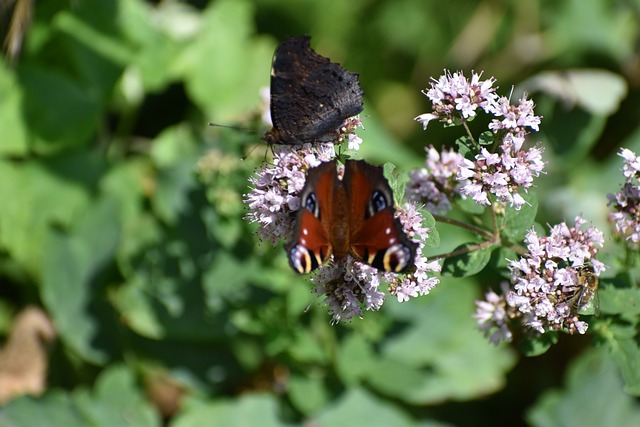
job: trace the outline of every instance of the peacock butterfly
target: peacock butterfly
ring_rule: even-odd
[[[301,274],[306,274],[323,264],[333,255],[335,261],[341,261],[348,253],[356,259],[383,271],[394,272],[405,272],[413,263],[417,244],[411,241],[404,232],[401,223],[395,218],[393,193],[380,167],[371,165],[363,161],[346,160],[343,179],[339,179],[336,161],[327,162],[309,170],[306,182],[301,193],[300,201],[301,205],[297,215],[293,239],[285,246],[292,269]]]
[[[277,48],[273,57],[271,73],[271,97],[270,108],[273,127],[262,139],[269,144],[287,144],[292,145],[308,143],[329,142],[336,138],[336,132],[347,118],[354,116],[363,111],[363,92],[359,84],[358,74],[349,72],[339,65],[320,55],[311,49],[309,36],[287,37]]]

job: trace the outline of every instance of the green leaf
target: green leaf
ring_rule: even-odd
[[[99,273],[114,256],[120,233],[120,225],[117,214],[118,210],[116,203],[112,199],[104,198],[99,200],[86,211],[68,235],[60,231],[52,230],[45,242],[45,253],[43,262],[42,297],[49,312],[53,318],[58,332],[64,341],[68,345],[84,359],[96,364],[106,364],[112,351],[114,335],[112,330],[104,330],[104,320],[112,314],[111,308],[104,298],[104,290],[96,278]]]
[[[156,181],[156,189],[152,198],[152,205],[156,214],[163,220],[171,224],[175,223],[180,216],[193,207],[188,199],[190,191],[198,184],[194,172],[196,162],[198,158],[198,153],[194,144],[192,136],[184,126],[176,126],[167,129],[155,139],[151,155],[159,169]]]
[[[635,426],[640,425],[640,405],[631,397],[622,391],[622,384],[614,364],[602,349],[592,349],[573,362],[569,368],[565,381],[566,385],[563,389],[547,391],[528,412],[526,416],[529,425],[537,427],[608,426]]]
[[[258,105],[260,88],[269,84],[269,69],[275,46],[269,39],[253,35],[253,5],[248,1],[224,0],[211,3],[201,14],[200,30],[195,40],[186,47],[179,59],[187,93],[193,102],[209,117],[213,118],[218,122],[223,122],[248,111]]]
[[[640,349],[635,337],[624,339],[611,338],[607,340],[608,347],[612,357],[621,373],[625,384],[624,390],[628,393],[635,396],[640,396]]]
[[[392,190],[395,200],[402,200],[405,190],[407,179],[405,175],[399,176],[398,171],[396,167],[393,163],[386,162],[383,167],[383,172],[385,177],[388,181]]]
[[[307,376],[295,375],[288,381],[287,394],[293,405],[301,412],[306,415],[310,415],[317,412],[328,404],[330,400],[330,393],[326,386],[326,378],[317,375],[313,377],[313,372],[311,376]]]
[[[424,247],[440,247],[440,235],[437,229],[436,225],[436,221],[432,214],[428,211],[422,210],[423,219],[422,226],[428,229],[428,235],[424,242]]]
[[[374,355],[371,345],[366,341],[362,335],[357,334],[353,334],[346,337],[339,348],[335,363],[336,370],[341,379],[344,384],[355,384],[367,377],[371,370],[371,366],[374,361]]]
[[[132,372],[123,366],[114,366],[102,373],[98,379],[93,392],[79,388],[70,393],[52,391],[39,398],[24,397],[11,402],[0,411],[0,427],[77,427],[91,426],[96,427],[128,426],[137,427],[161,427],[160,417],[143,396],[142,392],[138,389]]]
[[[84,210],[89,202],[88,190],[69,177],[57,172],[53,162],[34,161],[18,164],[11,162],[0,162],[0,200],[11,201],[11,203],[4,203],[0,212],[0,245],[26,270],[34,277],[40,276],[45,251],[44,242],[49,232],[49,227],[54,224],[68,226],[76,217],[78,211]],[[93,164],[87,157],[73,157],[77,160],[83,159],[83,166],[77,166],[76,170]]]
[[[488,146],[493,144],[495,140],[495,136],[493,132],[494,131],[487,130],[489,131],[482,132],[479,137],[478,141],[481,146]]]
[[[495,347],[482,335],[470,313],[474,312],[477,293],[475,283],[469,279],[461,280],[448,279],[423,298],[410,300],[401,304],[396,303],[387,307],[396,321],[407,326],[399,330],[380,344],[381,349],[378,362],[367,377],[367,382],[379,392],[411,404],[421,405],[449,400],[463,400],[486,395],[503,387],[506,381],[506,375],[515,363],[514,353],[507,347]]]
[[[526,203],[517,211],[514,207],[506,207],[505,209],[502,233],[513,242],[518,242],[524,239],[527,232],[530,231],[534,223],[538,209],[538,200],[534,192],[523,193],[522,195]]]
[[[456,205],[465,212],[472,215],[479,215],[484,212],[486,207],[482,205],[478,204],[471,198],[464,199],[460,199],[456,201]]]
[[[0,104],[0,129],[3,129],[2,136],[2,143],[0,143],[0,156],[20,156],[25,155],[28,149],[27,142],[27,130],[25,121],[22,113],[23,103],[23,98],[15,77],[5,66],[6,62],[3,61],[0,65],[0,98],[2,101]]]
[[[351,389],[332,407],[324,411],[314,419],[320,425],[336,427],[350,427],[355,426],[382,427],[395,426],[393,427],[416,426],[415,422],[410,418],[408,414],[404,413],[399,409],[362,389]]]
[[[486,247],[484,248],[478,249],[459,255],[446,258],[443,264],[442,270],[442,274],[451,277],[467,277],[478,273],[483,270],[485,266],[490,262],[492,247]],[[457,247],[454,251],[465,249],[476,245],[472,243],[466,243]]]
[[[577,105],[593,115],[607,116],[611,115],[617,111],[621,102],[627,95],[628,89],[626,81],[621,75],[602,69],[572,69],[559,71],[545,71],[533,76],[521,84],[521,88],[531,93],[539,91],[547,93],[556,98],[563,104],[572,106]]]
[[[558,339],[557,333],[545,333],[545,334],[538,336],[524,339],[518,344],[518,348],[523,355],[530,357],[535,357],[543,354],[553,345],[557,343]]]
[[[24,100],[26,121],[30,131],[34,138],[31,148],[40,153],[47,153],[56,152],[67,148],[87,145],[94,134],[102,111],[101,99],[93,92],[83,87],[76,81],[65,75],[45,66],[26,65],[20,69],[20,82],[24,91]]]
[[[199,402],[194,400],[187,401],[183,410],[170,424],[170,427],[217,426],[250,426],[273,427],[283,427],[289,425],[281,421],[277,415],[279,411],[276,396],[263,394],[244,394],[233,400],[226,400],[219,399],[210,403]]]
[[[636,316],[640,314],[640,289],[636,288],[617,288],[613,286],[602,286],[607,282],[601,279],[598,292],[600,300],[600,308],[602,313],[613,314],[621,314],[627,316]]]
[[[463,136],[456,139],[455,144],[456,144],[458,148],[457,150],[460,155],[465,158],[472,152],[471,148],[473,144],[471,140],[468,136]]]
[[[54,391],[49,393],[44,398],[23,397],[13,401],[3,407],[0,413],[0,427],[58,427],[62,426],[69,427],[86,427],[90,421],[78,410],[70,396],[60,391]]]
[[[95,384],[95,388],[91,394],[78,391],[74,393],[74,400],[77,406],[96,425],[103,426],[127,425],[139,427],[161,426],[160,418],[156,411],[137,388],[136,380],[131,370],[122,365],[114,365],[102,373]]]

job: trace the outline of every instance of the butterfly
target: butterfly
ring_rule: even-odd
[[[412,242],[404,232],[400,221],[395,217],[393,193],[384,175],[381,167],[370,165],[364,161],[346,160],[343,178],[339,179],[336,161],[326,162],[314,168],[310,169],[300,199],[301,206],[297,214],[293,238],[285,247],[291,267],[300,274],[306,274],[328,261],[332,254],[335,261],[339,261],[350,255],[356,259],[383,271],[399,273],[407,271],[412,266],[416,251],[417,243]]]
[[[336,139],[336,132],[347,118],[354,116],[363,111],[363,92],[359,84],[358,74],[349,72],[341,66],[318,54],[310,48],[310,36],[287,37],[277,48],[274,54],[271,71],[271,97],[270,108],[273,128],[263,136],[263,140],[269,144],[287,144],[292,145],[308,143],[329,142]]]

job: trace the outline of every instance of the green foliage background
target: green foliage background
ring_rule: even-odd
[[[626,391],[609,352],[591,346],[589,336],[565,336],[541,358],[524,358],[509,347],[494,348],[477,330],[471,315],[483,289],[503,280],[487,271],[473,278],[445,279],[432,295],[402,304],[389,300],[382,311],[335,327],[306,280],[290,271],[282,250],[260,242],[243,218],[242,195],[258,160],[239,160],[259,137],[206,126],[207,122],[246,123],[255,118],[261,86],[268,86],[271,56],[279,40],[288,35],[310,34],[316,51],[360,74],[365,100],[362,156],[374,163],[393,162],[404,172],[422,164],[424,145],[450,144],[457,136],[445,129],[423,130],[411,119],[430,107],[420,91],[445,68],[481,71],[497,78],[503,95],[575,74],[571,84],[562,79],[560,85],[574,95],[568,103],[552,90],[532,92],[543,120],[539,137],[546,147],[547,175],[538,183],[538,222],[553,224],[581,213],[608,235],[606,193],[617,191],[622,179],[616,149],[621,145],[640,153],[640,2],[636,0],[496,1],[366,0],[222,0],[216,1],[52,0],[36,3],[19,59],[0,63],[0,334],[8,334],[12,315],[27,304],[39,304],[51,315],[59,335],[51,351],[48,393],[39,398],[23,397],[0,409],[0,426],[86,426],[317,425],[322,426],[563,425],[640,425],[640,406]],[[146,396],[157,377],[183,392],[182,407],[166,420]],[[440,253],[459,245],[462,236],[440,224]]]

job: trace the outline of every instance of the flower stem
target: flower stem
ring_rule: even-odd
[[[475,139],[472,133],[469,128],[466,120],[463,120],[462,123],[467,133],[475,148],[477,149],[479,148],[479,144],[478,143]]]
[[[440,215],[436,214],[432,214],[436,221],[456,226],[465,229],[481,236],[488,241],[495,242],[495,235],[481,228],[468,223],[450,218]]]
[[[472,252],[489,247],[495,243],[495,242],[487,240],[480,243],[464,247],[447,253],[434,255],[427,257],[431,260],[436,259],[447,258],[461,255]]]

